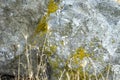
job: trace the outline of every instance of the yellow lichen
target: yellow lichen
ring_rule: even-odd
[[[37,35],[41,32],[42,34],[39,35],[41,35],[45,33],[48,31],[48,25],[47,21],[48,19],[46,18],[49,18],[50,14],[56,12],[54,11],[58,10],[58,2],[57,4],[54,0],[50,0],[48,6],[48,10],[46,15],[42,17],[42,18],[38,24],[32,36],[33,37]]]
[[[58,5],[54,0],[50,0],[48,6],[48,12],[47,12],[49,16],[50,13],[54,13],[57,9],[58,11]]]
[[[38,24],[38,25],[35,30],[34,35],[35,37],[38,33],[43,32],[47,32],[48,28],[47,19],[47,15],[43,16],[43,17]]]
[[[87,54],[84,48],[81,47],[77,49],[73,56],[74,60],[75,59],[79,58],[80,60],[84,60],[82,59],[89,56],[89,54]]]

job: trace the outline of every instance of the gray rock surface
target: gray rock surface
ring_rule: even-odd
[[[49,33],[48,31],[47,36],[43,36],[42,38],[34,38],[37,43],[36,47],[40,46],[42,48],[45,38],[47,39],[47,45],[51,46],[52,45],[57,46],[55,54],[65,61],[72,53],[74,53],[77,48],[82,47],[90,54],[94,53],[94,57],[96,57],[96,60],[94,60],[96,70],[101,71],[110,63],[111,64],[114,70],[111,71],[116,74],[115,75],[116,79],[112,74],[112,78],[109,79],[115,78],[112,80],[119,80],[120,75],[116,73],[116,68],[114,68],[114,65],[120,65],[120,12],[120,4],[116,2],[113,0],[61,0],[59,5],[59,9],[54,13],[50,14],[48,21]],[[49,0],[1,0],[0,3],[0,67],[1,71],[10,73],[10,72],[15,70],[17,74],[17,72],[18,66],[13,69],[14,68],[10,66],[17,65],[19,60],[15,58],[19,55],[23,54],[26,46],[26,36],[30,39],[39,21],[46,12],[47,10],[47,5]],[[24,56],[21,62],[24,63],[27,63],[23,61],[27,58]],[[64,62],[61,62],[60,65],[64,66]],[[11,64],[13,59],[14,61],[15,59],[15,63]],[[21,69],[22,74],[24,74],[24,68],[23,71]],[[54,57],[51,57],[52,60],[54,60]],[[28,44],[32,44],[30,43],[28,39]]]
[[[25,75],[26,77],[27,69],[22,66],[22,64],[26,66],[27,64],[27,62],[25,53],[26,45],[28,48],[29,44],[29,40],[26,40],[26,35],[29,38],[32,34],[39,21],[44,14],[45,10],[47,6],[46,6],[48,2],[47,0],[46,1],[38,0],[32,1],[34,0],[0,0],[0,74],[4,75],[4,74],[8,75],[17,76],[18,74],[18,65],[20,64],[21,67],[20,71],[20,75],[23,76]],[[35,73],[34,72],[36,71],[37,63],[37,56],[36,50],[32,52],[34,55],[32,59],[33,63],[34,63],[33,66],[34,68],[33,74],[37,74]],[[20,57],[21,59],[19,63],[19,54],[22,57]],[[39,39],[39,40],[43,41],[40,39]],[[30,51],[32,50],[30,49],[29,49]],[[44,38],[43,39],[44,41]]]
[[[41,4],[41,0],[37,1],[27,0],[23,1],[25,0],[10,0],[12,1],[5,0],[1,0],[0,3],[0,61],[1,63],[14,58],[17,55],[21,54],[23,51],[26,43],[25,36],[27,35],[29,37],[31,35],[39,21],[39,20],[43,14],[45,10],[44,9],[46,6],[42,4],[46,4],[45,0],[44,2],[43,0]]]
[[[94,63],[96,68],[97,72],[102,71],[106,66],[109,62],[111,65],[120,64],[120,58],[119,51],[120,35],[119,37],[120,31],[120,4],[116,2],[113,0],[75,0],[77,1],[71,0],[63,0],[62,2],[61,0],[60,6],[62,6],[62,9],[58,10],[55,14],[52,14],[48,23],[49,23],[49,26],[52,32],[48,39],[51,45],[58,45],[56,54],[59,55],[63,60],[63,57],[67,59],[71,53],[74,53],[77,48],[82,47],[89,53],[94,53],[94,57],[98,60],[93,60]],[[119,80],[119,78],[119,75],[118,75],[114,77],[118,77],[117,79],[110,78],[110,80]],[[64,44],[61,44],[61,42],[64,42]],[[73,66],[73,64],[70,65]]]

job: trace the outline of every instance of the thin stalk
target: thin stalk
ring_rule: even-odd
[[[20,56],[19,54],[19,58],[18,67],[18,80],[20,80]]]
[[[106,80],[108,80],[110,69],[110,65],[109,63],[107,73]]]
[[[86,77],[85,74],[86,76],[85,71],[85,67],[83,67],[83,70],[84,80],[86,80]]]
[[[70,80],[70,75],[67,73],[69,72],[66,73],[67,79],[68,80]]]
[[[64,74],[66,70],[64,69],[59,79],[60,80],[62,80],[63,74]]]
[[[92,64],[94,69],[94,73],[96,80],[98,80],[97,76],[96,71],[95,65],[92,59],[88,57],[88,58]]]
[[[43,61],[43,57],[46,55],[42,53],[44,53],[45,44],[47,39],[47,35],[46,33],[45,38],[42,49],[41,53],[41,57],[40,55],[40,51],[37,56],[38,56],[38,59],[40,56],[40,60],[38,61],[41,61],[37,63],[39,63],[37,66],[37,70],[36,79],[39,80],[39,76],[38,78],[39,74],[41,68],[42,70],[42,65],[44,65]]]
[[[80,75],[79,70],[77,74],[78,74],[77,80],[80,80],[79,73]]]

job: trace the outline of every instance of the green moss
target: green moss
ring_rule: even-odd
[[[48,47],[47,47],[44,52],[45,52],[45,54],[49,57],[53,55],[57,50],[57,46],[53,45]]]
[[[61,45],[64,46],[64,41],[62,41],[64,40],[60,41]]]
[[[54,46],[50,46],[50,51],[52,52],[56,52],[57,48],[57,46],[53,45]]]

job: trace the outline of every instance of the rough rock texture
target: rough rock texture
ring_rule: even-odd
[[[1,70],[3,69],[3,71],[10,73],[13,67],[11,67],[11,61],[15,59],[15,64],[12,65],[17,65],[18,59],[14,58],[18,55],[23,54],[26,46],[26,35],[28,38],[28,44],[33,44],[31,43],[37,42],[38,43],[34,45],[37,47],[39,46],[41,48],[44,44],[45,39],[46,41],[46,45],[45,49],[47,49],[47,51],[51,51],[51,47],[52,49],[52,53],[54,53],[54,55],[50,56],[51,61],[56,61],[56,56],[60,56],[58,57],[64,61],[59,62],[59,66],[61,67],[66,66],[64,62],[68,59],[70,55],[73,55],[79,47],[85,48],[84,49],[89,55],[94,54],[91,58],[95,58],[95,60],[93,60],[96,71],[97,69],[96,73],[102,72],[110,63],[111,67],[111,71],[113,73],[109,75],[109,80],[119,80],[120,75],[120,34],[120,5],[117,1],[111,0],[61,0],[58,6],[59,6],[58,10],[55,12],[49,15],[49,17],[47,21],[49,30],[48,31],[45,36],[35,38],[31,38],[40,19],[46,14],[48,9],[47,7],[49,0],[1,0],[0,3],[0,66]],[[93,69],[92,67],[90,70],[89,68],[89,73],[92,73]],[[70,66],[72,65],[72,68],[77,66],[72,64],[74,64],[75,63],[68,65]],[[25,62],[24,62],[25,58],[23,56],[23,61],[22,61],[20,62],[27,63]],[[16,72],[18,68],[19,67],[16,67]],[[55,2],[56,2],[60,0],[55,0]],[[4,70],[3,68],[5,65]],[[87,66],[86,69],[88,69]],[[20,72],[23,72],[24,70]]]
[[[51,45],[57,45],[57,50],[56,54],[60,56],[63,60],[63,56],[64,58],[68,58],[71,53],[75,53],[74,52],[77,48],[82,46],[83,48],[87,50],[88,53],[94,53],[94,55],[96,58],[97,60],[101,56],[101,60],[98,60],[95,61],[96,69],[98,72],[105,68],[105,67],[109,62],[113,67],[117,64],[119,67],[120,65],[120,57],[119,52],[120,38],[119,34],[120,34],[120,4],[112,0],[75,0],[77,1],[71,0],[63,0],[62,2],[61,0],[60,6],[61,7],[55,14],[51,15],[49,22],[48,22],[52,33],[51,34],[48,38],[49,41]],[[111,80],[115,80],[119,79],[119,75],[114,77],[118,77],[118,78],[108,79]],[[117,67],[118,71],[120,71],[118,68]],[[105,62],[103,63],[100,62]],[[62,41],[62,45],[61,43]]]
[[[36,0],[32,1],[34,0],[0,0],[0,74],[3,75],[8,75],[17,76],[18,72],[18,67],[19,63],[21,67],[20,71],[20,75],[23,76],[25,75],[27,71],[26,68],[22,68],[24,67],[20,64],[28,65],[27,64],[26,56],[24,55],[26,52],[25,48],[26,50],[29,45],[29,40],[26,39],[29,38],[30,34],[31,36],[33,32],[42,16],[43,16],[48,3],[48,1]],[[32,52],[33,57],[32,59],[34,67],[34,73],[36,70],[37,60],[36,56],[38,52],[36,50]],[[19,56],[18,56],[19,54],[21,58],[20,63],[19,60]],[[41,40],[42,39],[38,39],[42,41],[41,42],[41,44],[44,39],[44,38]],[[30,50],[29,52],[31,52],[31,50],[32,49],[27,49]],[[10,78],[6,79],[9,80],[9,79]]]
[[[0,38],[1,38],[0,43],[0,54],[1,52],[0,56],[1,61],[5,61],[7,58],[8,60],[14,57],[13,55],[17,55],[21,53],[23,51],[25,44],[25,38],[26,34],[27,36],[31,35],[34,29],[39,21],[39,19],[40,19],[44,12],[45,5],[42,4],[46,4],[43,0],[41,4],[41,0],[37,1],[27,0],[23,1],[25,0],[13,0],[9,1],[5,0],[1,0],[0,3],[0,35],[1,33]]]

